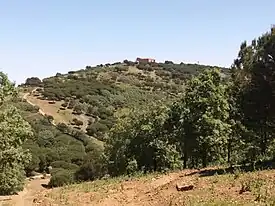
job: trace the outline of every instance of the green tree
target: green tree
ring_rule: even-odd
[[[241,111],[243,115],[243,125],[250,131],[250,135],[247,135],[244,140],[246,144],[247,155],[247,159],[255,161],[266,154],[274,139],[275,113],[275,97],[274,93],[275,87],[275,32],[273,28],[271,31],[252,41],[250,45],[245,42],[241,44],[240,51],[238,57],[235,61],[233,67],[235,71],[235,79],[239,80],[237,83],[241,86],[242,92]]]
[[[30,137],[32,134],[30,125],[22,118],[16,108],[7,103],[12,96],[16,94],[14,86],[8,79],[6,75],[0,72],[0,103],[1,107],[0,112],[0,134],[1,138],[0,143],[0,194],[3,195],[9,194],[13,194],[23,189],[24,185],[24,180],[25,176],[24,171],[24,166],[30,161],[31,157],[27,150],[23,150],[22,145],[26,139]]]
[[[198,160],[199,158],[203,167],[205,167],[211,162],[223,160],[226,149],[226,145],[230,131],[230,125],[228,124],[229,112],[229,105],[227,100],[226,87],[222,82],[219,70],[214,69],[210,70],[206,70],[198,76],[192,79],[188,82],[184,99],[184,111],[182,120],[184,127],[184,142],[185,148],[190,147],[192,148],[192,155]]]
[[[91,143],[89,147],[89,151],[86,155],[84,159],[84,163],[83,164],[75,174],[76,179],[81,181],[94,180],[103,177],[106,173],[107,175],[107,163],[103,148],[96,144]]]
[[[114,175],[128,173],[130,167],[131,173],[133,173],[132,169],[135,168],[138,170],[146,172],[149,171],[163,171],[169,169],[179,168],[182,166],[181,155],[177,149],[177,146],[170,141],[169,137],[163,129],[164,122],[166,121],[167,115],[167,107],[157,106],[153,106],[142,112],[133,112],[130,116],[119,119],[117,123],[112,129],[108,140],[107,153],[108,154],[110,163],[109,168],[110,173]],[[133,167],[133,161],[136,162],[137,166]]]
[[[32,78],[27,78],[25,82],[25,85],[30,86],[37,86],[35,87],[40,86],[42,85],[42,81],[37,77],[30,77]]]

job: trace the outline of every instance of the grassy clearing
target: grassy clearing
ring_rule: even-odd
[[[68,109],[64,110],[60,110],[62,103],[65,103],[62,101],[56,101],[55,104],[49,104],[49,101],[47,100],[42,100],[37,98],[37,97],[30,95],[27,96],[28,101],[35,105],[37,105],[45,114],[50,115],[54,117],[54,121],[57,125],[59,123],[64,123],[68,125],[71,123],[74,118],[80,119],[84,123],[82,127],[82,128],[85,132],[88,122],[88,120],[89,118],[84,115],[76,115],[72,114],[72,110]]]
[[[67,110],[60,110],[61,104],[63,103],[62,101],[58,101],[54,104],[49,104],[49,101],[45,100],[41,100],[33,96],[30,96],[30,94],[27,98],[30,102],[38,106],[39,106],[40,109],[47,114],[53,116],[55,120],[55,122],[59,123],[61,122],[68,123],[72,120],[74,115],[73,115],[71,111]]]

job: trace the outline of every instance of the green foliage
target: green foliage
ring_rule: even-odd
[[[107,175],[107,165],[106,158],[103,152],[103,150],[97,149],[92,149],[92,150],[88,152],[85,158],[84,163],[75,174],[77,180],[81,181],[94,180],[103,177],[106,173]]]
[[[16,194],[18,191],[22,191],[24,187],[25,176],[24,171],[24,167],[21,165],[14,164],[10,166],[10,165],[1,166],[0,171],[1,169],[0,176],[0,195]]]
[[[274,93],[274,75],[275,67],[274,60],[275,56],[274,52],[275,48],[275,34],[271,31],[252,41],[250,45],[245,42],[241,44],[240,51],[236,60],[232,68],[232,78],[237,91],[235,97],[235,99],[239,101],[239,105],[238,105],[240,116],[239,120],[246,129],[246,135],[242,135],[242,139],[245,145],[244,151],[245,151],[247,159],[250,162],[258,161],[262,157],[267,155],[269,149],[272,145],[274,140],[274,102],[275,98]]]
[[[223,80],[218,70],[207,70],[202,73],[188,82],[186,86],[186,91],[183,97],[170,106],[165,106],[149,107],[142,112],[139,110],[132,112],[128,116],[120,118],[111,130],[107,143],[106,151],[109,158],[109,171],[112,175],[129,174],[139,171],[163,171],[180,168],[184,166],[194,167],[199,166],[206,166],[210,163],[219,162],[221,163],[226,157],[227,142],[230,132],[230,125],[228,124],[229,114],[229,106],[227,92],[227,86],[223,84]]]
[[[184,147],[194,147],[191,155],[199,156],[201,159],[201,163],[204,167],[208,165],[209,162],[218,161],[223,157],[223,153],[226,148],[227,137],[230,132],[230,126],[227,122],[229,115],[229,105],[227,100],[226,87],[222,84],[222,79],[218,70],[207,70],[197,77],[192,79],[187,85],[184,102],[183,120],[183,124],[185,136],[182,144],[188,144]]]
[[[136,173],[138,170],[138,164],[136,160],[135,159],[130,161],[129,161],[126,167],[126,171],[128,175],[132,175]]]
[[[108,127],[106,125],[99,123],[101,122],[96,122],[96,123],[89,125],[87,129],[87,134],[91,136],[102,137],[104,132],[108,131]]]
[[[44,97],[50,100],[66,100],[66,103],[63,103],[61,108],[72,109],[74,114],[78,115],[83,114],[90,116],[98,120],[107,120],[114,119],[120,109],[131,108],[141,105],[145,105],[159,100],[163,102],[174,100],[176,96],[184,90],[181,85],[175,84],[173,80],[178,82],[186,80],[188,75],[196,74],[203,69],[209,67],[200,65],[168,64],[141,64],[137,65],[133,62],[126,60],[123,64],[119,63],[109,64],[104,66],[100,65],[93,67],[88,66],[84,69],[73,72],[72,71],[65,75],[51,77],[43,80],[43,89],[41,93]],[[89,127],[87,131],[88,135],[96,136],[102,139],[113,125],[115,121],[104,122],[102,121],[95,125]],[[185,70],[189,70],[187,76]]]
[[[51,163],[52,168],[61,168],[69,170],[76,170],[78,169],[78,165],[70,163],[63,161],[55,161]]]
[[[176,146],[171,142],[169,141],[169,137],[162,128],[167,116],[167,107],[151,107],[141,113],[135,112],[129,116],[118,120],[118,122],[111,131],[108,141],[107,152],[110,163],[109,167],[110,173],[114,175],[127,173],[127,171],[132,173],[133,168],[144,171],[162,171],[168,169],[175,169],[181,167],[181,155],[175,150]],[[136,161],[138,167],[133,167],[133,161]]]
[[[50,130],[41,130],[43,131],[39,131],[37,135],[37,142],[40,147],[51,147],[53,145],[54,141],[54,135],[52,131]]]
[[[83,121],[79,120],[75,118],[73,120],[74,124],[78,126],[82,126],[83,125]]]
[[[25,86],[32,86],[37,87],[42,86],[42,81],[37,77],[30,77],[32,78],[27,78],[25,82]]]
[[[26,102],[17,102],[16,106],[19,110],[24,111],[25,111],[33,113],[37,113],[39,111],[39,107],[35,106],[32,105]]]
[[[90,117],[87,134],[107,142],[105,146],[99,145],[84,133],[73,129],[62,123],[58,124],[56,128],[51,125],[49,119],[37,115],[38,108],[27,106],[25,101],[16,103],[21,112],[30,123],[34,131],[34,137],[32,141],[25,142],[24,149],[28,149],[33,156],[33,160],[25,164],[24,160],[30,158],[21,147],[22,143],[30,133],[30,128],[18,114],[16,110],[2,105],[9,100],[14,92],[13,86],[6,81],[6,77],[2,75],[2,82],[3,86],[0,91],[0,103],[5,110],[0,112],[0,124],[3,140],[0,160],[9,162],[12,158],[13,164],[0,167],[2,188],[5,193],[10,193],[22,187],[23,165],[27,174],[33,171],[44,171],[49,165],[54,166],[50,186],[59,186],[78,181],[94,180],[102,177],[106,174],[115,175],[134,174],[138,172],[163,171],[187,167],[191,168],[219,164],[223,164],[227,161],[230,165],[250,162],[255,167],[257,161],[274,160],[275,150],[274,144],[275,108],[274,82],[275,78],[275,34],[274,30],[263,35],[249,45],[245,42],[241,46],[238,56],[230,70],[195,64],[176,64],[170,61],[163,63],[146,64],[142,63],[136,64],[127,60],[122,64],[120,62],[93,67],[87,66],[85,70],[71,72],[67,75],[60,75],[42,80],[44,87],[41,91],[44,96],[51,100],[65,100],[62,106],[72,110],[76,114],[85,114]],[[242,190],[251,191],[262,186],[252,181],[242,183]],[[74,118],[74,124],[80,126],[84,123]],[[11,178],[10,184],[5,183],[5,177]],[[13,126],[19,122],[20,128]]]
[[[69,170],[62,169],[58,171],[51,177],[49,184],[50,187],[60,187],[66,185],[72,184],[75,180],[74,181],[74,176],[73,172]]]
[[[0,73],[1,80],[0,89],[0,103],[1,107],[0,112],[0,134],[1,138],[0,143],[0,194],[2,195],[13,194],[23,189],[25,176],[24,171],[24,166],[28,164],[31,159],[31,157],[27,150],[23,149],[22,145],[32,134],[30,125],[21,117],[18,111],[15,107],[9,105],[10,98],[14,95],[15,90],[13,86],[9,81],[6,75]]]

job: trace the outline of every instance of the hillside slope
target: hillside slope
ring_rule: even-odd
[[[101,65],[94,67],[87,66],[86,68],[78,71],[71,71],[66,74],[57,73],[56,76],[47,78],[41,82],[27,81],[25,86],[40,86],[37,91],[28,96],[28,100],[43,110],[47,115],[51,115],[56,123],[64,123],[85,132],[89,135],[97,138],[103,140],[106,133],[113,125],[118,117],[125,115],[133,108],[139,107],[141,108],[153,103],[163,104],[174,100],[184,92],[184,87],[186,80],[205,69],[214,67],[194,64],[175,64],[171,62],[146,64],[138,64],[125,60],[124,63],[118,63]],[[228,71],[224,68],[219,68],[225,73]]]
[[[165,205],[188,205],[192,206],[199,205],[274,205],[275,201],[275,191],[274,182],[275,170],[270,170],[255,172],[244,173],[237,171],[234,173],[227,173],[223,174],[224,170],[215,168],[209,168],[204,170],[187,170],[166,174],[152,174],[145,176],[133,178],[122,177],[116,179],[100,180],[53,189],[37,194],[36,198],[40,203],[39,205],[47,206],[52,205],[79,205],[118,206],[129,205],[133,206],[148,205]],[[194,189],[187,191],[177,191],[177,186],[193,185]]]

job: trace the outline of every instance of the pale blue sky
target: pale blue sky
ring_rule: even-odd
[[[18,84],[31,76],[45,77],[60,72],[64,73],[70,70],[75,70],[90,65],[119,61],[126,59],[133,60],[138,56],[155,58],[159,61],[172,60],[176,62],[198,62],[206,64],[225,66],[230,66],[237,54],[240,43],[244,40],[250,40],[269,30],[271,25],[275,22],[275,0],[259,0],[188,0],[90,0],[0,0],[0,69],[9,75],[10,79],[15,80]]]

